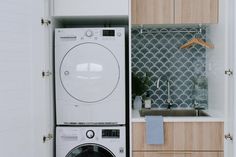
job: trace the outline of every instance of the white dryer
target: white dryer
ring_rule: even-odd
[[[126,155],[126,144],[125,127],[69,127],[57,127],[56,132],[56,157],[125,157]]]
[[[82,125],[93,124],[91,125],[102,124],[104,125],[109,124],[125,124],[125,32],[124,28],[67,28],[63,29],[55,29],[55,57],[56,105],[56,117],[58,125]]]

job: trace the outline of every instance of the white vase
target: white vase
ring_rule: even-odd
[[[133,105],[135,110],[140,110],[142,107],[142,97],[140,96],[136,96],[134,100],[134,104]]]

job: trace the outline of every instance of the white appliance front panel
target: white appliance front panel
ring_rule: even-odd
[[[72,149],[84,144],[98,144],[107,148],[117,157],[125,157],[126,155],[126,139],[125,126],[120,126],[122,127],[57,127],[56,130],[56,157],[66,157],[66,156]],[[102,138],[102,130],[119,130],[119,138]],[[90,139],[86,135],[88,131],[93,131],[94,133],[94,137]]]
[[[56,106],[57,124],[61,124],[65,125],[90,123],[93,124],[125,124],[125,35],[124,28],[82,28],[78,29],[56,29],[55,34],[55,67],[56,89]],[[108,30],[115,30],[114,36],[103,36],[102,31],[103,29]]]

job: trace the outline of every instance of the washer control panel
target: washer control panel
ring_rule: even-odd
[[[120,138],[120,130],[118,129],[103,129],[102,132],[102,138]]]
[[[86,137],[90,139],[92,139],[95,135],[94,131],[92,130],[88,130],[86,133]]]

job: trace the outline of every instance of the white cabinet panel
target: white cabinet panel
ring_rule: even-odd
[[[26,8],[30,8],[31,4],[31,1],[25,0],[20,1],[16,0],[7,0],[5,1],[0,1],[1,22],[0,31],[0,71],[1,75],[0,80],[0,121],[1,125],[0,130],[0,156],[10,156],[29,157],[33,156],[32,146],[33,140],[33,125],[31,120],[32,118],[32,110],[30,101],[31,93],[31,67],[32,65],[30,60],[31,58],[31,28],[29,23],[26,24],[25,21],[31,21],[31,10]]]
[[[54,0],[54,16],[119,16],[128,15],[128,0]]]
[[[52,141],[43,144],[43,135],[47,135],[51,130],[53,121],[50,117],[53,113],[50,109],[51,105],[49,101],[49,84],[48,86],[49,79],[45,79],[40,76],[43,69],[48,69],[47,64],[49,56],[48,53],[49,47],[47,44],[48,26],[41,25],[41,18],[44,17],[47,10],[46,5],[47,0],[2,0],[0,3],[1,20],[0,33],[0,71],[1,75],[0,80],[0,151],[0,157],[16,156],[21,157],[52,157]]]

